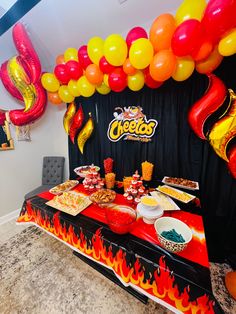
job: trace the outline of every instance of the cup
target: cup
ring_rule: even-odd
[[[106,186],[109,190],[110,189],[114,188],[115,184],[115,180],[116,174],[114,173],[108,173],[106,174],[105,175],[105,180]]]

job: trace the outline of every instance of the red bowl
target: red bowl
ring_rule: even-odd
[[[132,228],[137,216],[136,212],[133,208],[123,205],[112,205],[114,206],[109,206],[105,208],[107,221],[108,225],[113,232],[119,234],[125,234],[129,232]]]

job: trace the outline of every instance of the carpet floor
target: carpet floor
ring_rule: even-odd
[[[29,314],[44,314],[79,313],[111,314],[125,313],[134,314],[148,313],[170,314],[171,312],[150,300],[146,306],[120,288],[72,254],[72,250],[62,243],[37,228],[32,226],[24,230],[1,245],[0,250],[0,314]],[[211,266],[212,271],[213,287],[219,301],[227,314],[231,314],[236,313],[236,303],[229,296],[225,290],[223,282],[224,273],[227,271],[227,267],[215,264]]]

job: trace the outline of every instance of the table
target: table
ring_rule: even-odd
[[[54,197],[50,192],[44,192],[24,202],[21,212],[17,221],[21,223],[30,223],[34,224],[71,247],[74,251],[88,259],[112,271],[122,284],[157,302],[176,313],[187,313],[203,314],[223,313],[212,293],[205,235],[201,216],[184,211],[176,211],[168,214],[187,223],[193,231],[193,239],[185,251],[175,254],[169,253],[160,246],[153,225],[146,225],[140,217],[131,233],[126,235],[117,235],[110,230],[106,223],[104,209],[92,204],[80,214],[74,217],[54,209],[44,203]],[[118,204],[128,204],[122,195],[117,194],[114,202]],[[81,184],[74,188],[81,193],[87,193]]]

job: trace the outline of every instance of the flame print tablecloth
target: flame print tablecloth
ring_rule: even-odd
[[[176,313],[187,313],[202,314],[223,313],[219,305],[212,294],[206,244],[203,225],[201,216],[182,211],[174,212],[168,214],[187,223],[193,231],[193,239],[186,250],[178,254],[169,253],[160,247],[153,225],[146,225],[141,218],[137,220],[136,224],[131,233],[127,235],[118,235],[113,233],[106,224],[104,209],[93,204],[76,217],[63,213],[44,204],[55,196],[46,191],[24,203],[17,222],[33,223],[64,242],[77,252],[112,270],[125,286],[130,286],[155,301],[165,306]],[[123,196],[117,194],[114,202],[118,204],[127,204]],[[74,189],[86,193],[81,184]]]

